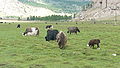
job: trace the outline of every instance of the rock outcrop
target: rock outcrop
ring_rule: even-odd
[[[91,0],[93,1],[93,5],[92,8],[88,9],[85,11],[83,11],[79,13],[77,13],[74,19],[74,21],[89,20],[97,19],[100,20],[106,20],[110,19],[109,20],[114,18],[112,17],[119,16],[120,14],[120,0]]]

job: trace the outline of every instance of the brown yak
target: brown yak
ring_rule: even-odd
[[[65,48],[66,42],[67,44],[67,39],[65,33],[61,31],[57,34],[56,39],[57,41],[60,49],[61,49]]]
[[[100,49],[100,45],[99,47],[100,40],[98,39],[93,39],[89,41],[87,45],[88,46],[91,48],[92,46],[94,49],[94,45],[97,44],[97,48]]]

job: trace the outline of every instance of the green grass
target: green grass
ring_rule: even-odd
[[[53,23],[49,22],[46,24],[43,22],[39,22],[41,23],[21,23],[22,28],[18,29],[17,30],[16,25],[19,23],[5,24],[0,24],[0,68],[119,68],[120,66],[120,25],[114,26],[111,24],[98,24],[100,23],[95,24],[91,24],[87,23],[83,24],[79,23],[76,25],[76,24],[71,22],[65,23],[67,22],[61,23],[60,22],[57,26],[53,21]],[[58,48],[56,41],[54,41],[46,42],[44,38],[46,35],[46,33],[45,26],[49,24],[52,24],[54,27],[54,29],[57,29],[65,32],[67,36],[68,40],[66,48],[62,50]],[[39,27],[40,31],[40,35],[38,36],[26,36],[26,37],[21,35],[25,30],[26,27],[35,27]],[[100,45],[101,49],[100,50],[94,49],[92,49],[86,46],[86,45],[90,39],[94,39],[92,38],[98,38],[101,40],[101,44]],[[77,34],[73,34],[71,35],[66,33],[67,31],[67,27],[69,27],[70,26],[77,26],[80,28],[81,32],[76,35]],[[112,56],[113,52],[117,54],[117,56]]]

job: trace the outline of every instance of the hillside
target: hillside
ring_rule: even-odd
[[[20,17],[24,16],[22,17],[26,16],[24,17],[32,15],[33,17],[33,15],[38,16],[46,16],[51,15],[56,13],[48,9],[39,7],[36,7],[28,5],[22,3],[17,0],[0,0],[1,7],[0,8],[0,16],[22,16]]]
[[[61,13],[62,12],[69,13],[80,12],[78,11],[82,10],[82,6],[86,5],[87,4],[91,2],[87,0],[18,0],[21,2],[25,4],[26,4],[38,7],[42,7],[47,8],[53,11]]]
[[[93,1],[93,5],[92,8],[88,9],[85,11],[83,11],[77,14],[74,20],[80,21],[81,20],[90,20],[94,19],[101,20],[114,20],[115,15],[117,18],[117,15],[119,20],[120,10],[120,6],[119,8],[120,4],[120,0],[107,0],[107,4],[106,5],[106,0],[100,1],[102,0],[91,0]],[[102,2],[102,4],[99,3]]]
[[[47,16],[56,14],[57,15],[69,15],[73,13],[77,12],[81,10],[81,7],[79,6],[84,6],[84,5],[89,3],[89,1],[79,0],[74,0],[76,1],[72,0],[0,0],[1,7],[0,8],[0,17],[7,16],[18,16],[22,17],[33,16]]]

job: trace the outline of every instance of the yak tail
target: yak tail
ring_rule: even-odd
[[[39,29],[37,32],[37,35],[39,35]]]
[[[36,27],[37,33],[36,35],[39,35],[39,28]]]
[[[64,32],[60,31],[57,36],[57,41],[60,49],[63,49],[65,46],[67,42],[67,40],[66,36]]]

